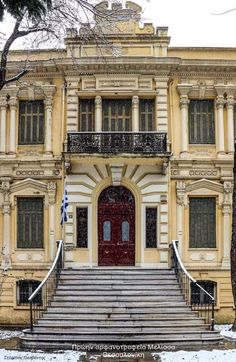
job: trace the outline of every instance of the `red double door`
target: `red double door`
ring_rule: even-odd
[[[103,266],[130,266],[135,265],[135,202],[134,197],[128,189],[122,186],[115,187],[109,187],[102,192],[98,201],[98,265]]]

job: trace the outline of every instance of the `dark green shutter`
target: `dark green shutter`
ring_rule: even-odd
[[[44,144],[44,104],[42,100],[37,100],[35,101],[19,101],[19,121],[18,142],[20,145],[35,144]]]
[[[43,215],[43,198],[22,197],[17,198],[17,248],[42,248],[43,246],[44,220]]]
[[[140,99],[139,106],[139,127],[140,131],[153,131],[154,129],[154,100],[150,99]]]
[[[87,248],[88,246],[88,211],[87,207],[82,208],[78,207],[77,207],[76,211],[77,225],[77,247],[80,248]]]
[[[79,102],[79,128],[80,132],[90,132],[94,130],[94,99],[80,99]]]
[[[102,109],[103,107],[103,131],[114,131],[119,132],[130,131],[132,127],[131,128],[132,120],[132,114],[131,110],[132,108],[131,104],[131,100],[124,100],[118,99],[116,100],[103,100]]]
[[[146,210],[146,248],[156,248],[157,246],[157,208],[155,207],[156,208],[147,207]]]
[[[216,202],[215,198],[190,198],[189,211],[189,248],[216,248]]]
[[[189,144],[215,144],[215,132],[214,109],[214,100],[191,100],[189,106]]]

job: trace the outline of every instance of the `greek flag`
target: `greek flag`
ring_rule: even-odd
[[[67,216],[68,200],[67,192],[66,188],[66,184],[65,186],[64,193],[61,205],[61,225],[63,226],[64,223],[67,222],[68,217]]]

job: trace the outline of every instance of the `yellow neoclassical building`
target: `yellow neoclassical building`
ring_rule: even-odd
[[[87,28],[81,28],[79,33],[74,29],[68,29],[65,48],[58,50],[33,50],[29,56],[31,71],[18,82],[10,84],[0,92],[0,237],[1,259],[0,294],[0,324],[23,324],[28,322],[27,298],[46,274],[54,259],[56,250],[56,240],[64,239],[64,268],[97,267],[117,267],[166,269],[171,267],[170,246],[172,239],[178,240],[181,259],[188,270],[216,299],[216,317],[219,322],[231,322],[233,317],[230,274],[230,254],[235,103],[236,87],[235,48],[171,48],[167,27],[155,27],[151,24],[139,25],[141,7],[128,0],[121,18],[117,16],[115,27],[105,28],[106,42],[84,41],[81,35]],[[68,219],[62,229],[60,224],[61,202],[65,182],[68,194]],[[25,56],[23,51],[11,51],[9,75]],[[129,15],[131,10],[136,16],[130,20]],[[96,23],[95,30],[100,29],[102,24]],[[106,1],[99,5],[104,9]]]

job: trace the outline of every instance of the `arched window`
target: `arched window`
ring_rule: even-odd
[[[191,282],[191,304],[210,304],[212,303],[212,299],[202,290],[193,282]],[[196,282],[203,288],[212,296],[215,298],[215,304],[216,302],[216,293],[217,283],[213,281],[203,280],[199,281]]]
[[[103,224],[103,240],[106,241],[111,241],[111,222],[109,221],[105,221]]]
[[[125,241],[129,241],[130,239],[130,226],[128,221],[123,221],[122,224],[122,239],[123,243]]]
[[[35,291],[40,284],[40,281],[34,280],[21,280],[17,281],[17,305],[20,305],[29,304],[28,298],[29,298],[31,294]],[[42,304],[42,292],[40,292],[36,297],[34,300],[35,302],[36,303],[40,305]]]

